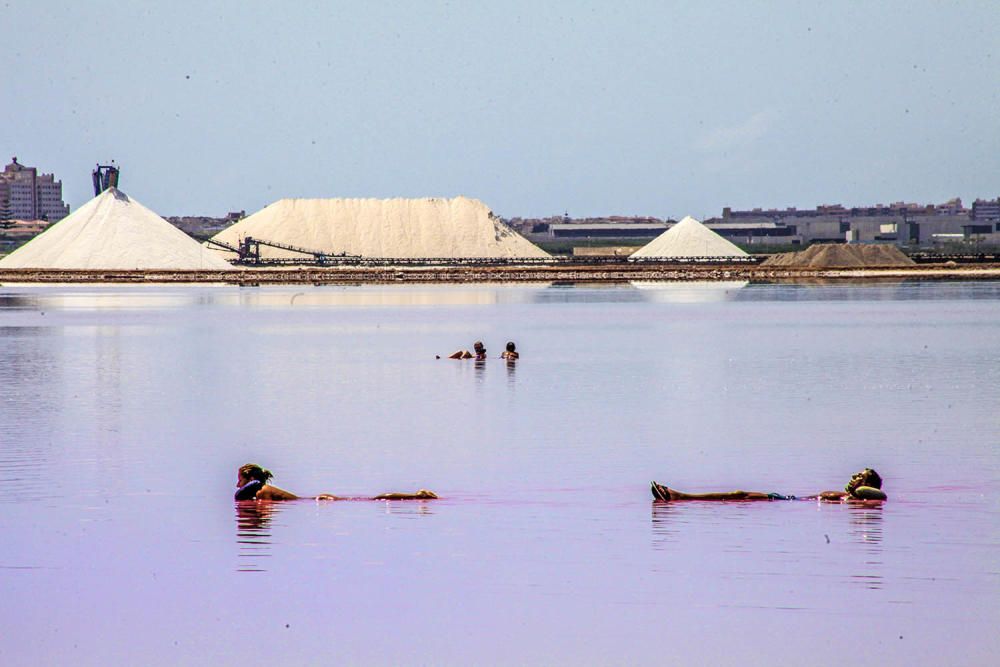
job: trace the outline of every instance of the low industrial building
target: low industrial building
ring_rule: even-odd
[[[707,220],[705,225],[734,242],[744,245],[784,244],[797,245],[827,242],[882,242],[905,246],[930,247],[941,243],[961,241],[995,243],[994,237],[1000,230],[1000,200],[976,200],[971,209],[964,207],[958,198],[939,205],[922,205],[900,202],[889,205],[847,208],[840,205],[819,206],[815,209],[770,209],[734,210],[725,208],[721,217]]]
[[[670,227],[664,222],[651,224],[633,223],[615,223],[594,223],[586,224],[563,223],[549,224],[548,229],[548,236],[553,239],[568,238],[601,238],[632,239],[645,241],[655,238],[663,233]]]

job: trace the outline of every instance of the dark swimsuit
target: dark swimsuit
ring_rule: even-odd
[[[251,500],[255,499],[257,492],[263,488],[264,483],[259,480],[253,480],[238,488],[235,494],[234,499],[238,501],[245,500]]]

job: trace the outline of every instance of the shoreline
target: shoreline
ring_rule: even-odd
[[[914,279],[923,280],[1000,280],[1000,264],[984,264],[951,266],[930,264],[906,267],[826,268],[765,267],[759,265],[733,264],[692,265],[622,263],[618,264],[541,266],[537,265],[398,267],[293,267],[264,269],[246,268],[229,271],[173,270],[60,270],[0,269],[0,285],[32,283],[37,284],[196,284],[209,283],[247,286],[264,285],[349,285],[418,283],[496,283],[559,282],[616,283],[634,281],[719,281],[788,282],[821,280],[835,282]]]

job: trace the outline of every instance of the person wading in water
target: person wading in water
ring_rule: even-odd
[[[474,354],[466,350],[458,350],[447,357],[450,359],[473,359],[477,361],[482,361],[486,360],[486,349],[481,341],[476,341],[473,346],[474,350]]]

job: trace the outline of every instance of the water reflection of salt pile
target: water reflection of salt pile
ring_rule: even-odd
[[[53,285],[22,285],[5,287],[6,293],[0,296],[6,309],[34,310],[38,311],[161,310],[186,308],[197,305],[205,300],[203,294],[181,289],[165,289],[158,286],[116,284],[107,286],[74,287],[58,285],[59,292],[53,291]]]
[[[748,285],[748,281],[714,281],[656,282],[632,281],[632,285],[642,291],[647,301],[669,303],[697,303],[726,301],[735,299],[742,288]]]
[[[469,286],[444,285],[437,286],[319,287],[301,289],[285,287],[245,289],[238,293],[239,304],[257,307],[371,307],[394,306],[452,306],[533,303],[533,290],[525,289],[525,285],[482,284]],[[539,283],[528,287],[546,288],[548,283]]]
[[[53,292],[50,285],[7,287],[0,296],[0,303],[5,310],[44,311],[125,311],[176,310],[207,305],[266,308],[385,307],[414,306],[453,306],[534,303],[536,291],[546,289],[550,283],[518,284],[485,283],[465,286],[446,285],[354,286],[285,286],[241,288],[223,287],[203,287],[197,290],[157,286],[118,284],[103,286],[71,287],[61,286],[59,292]]]

